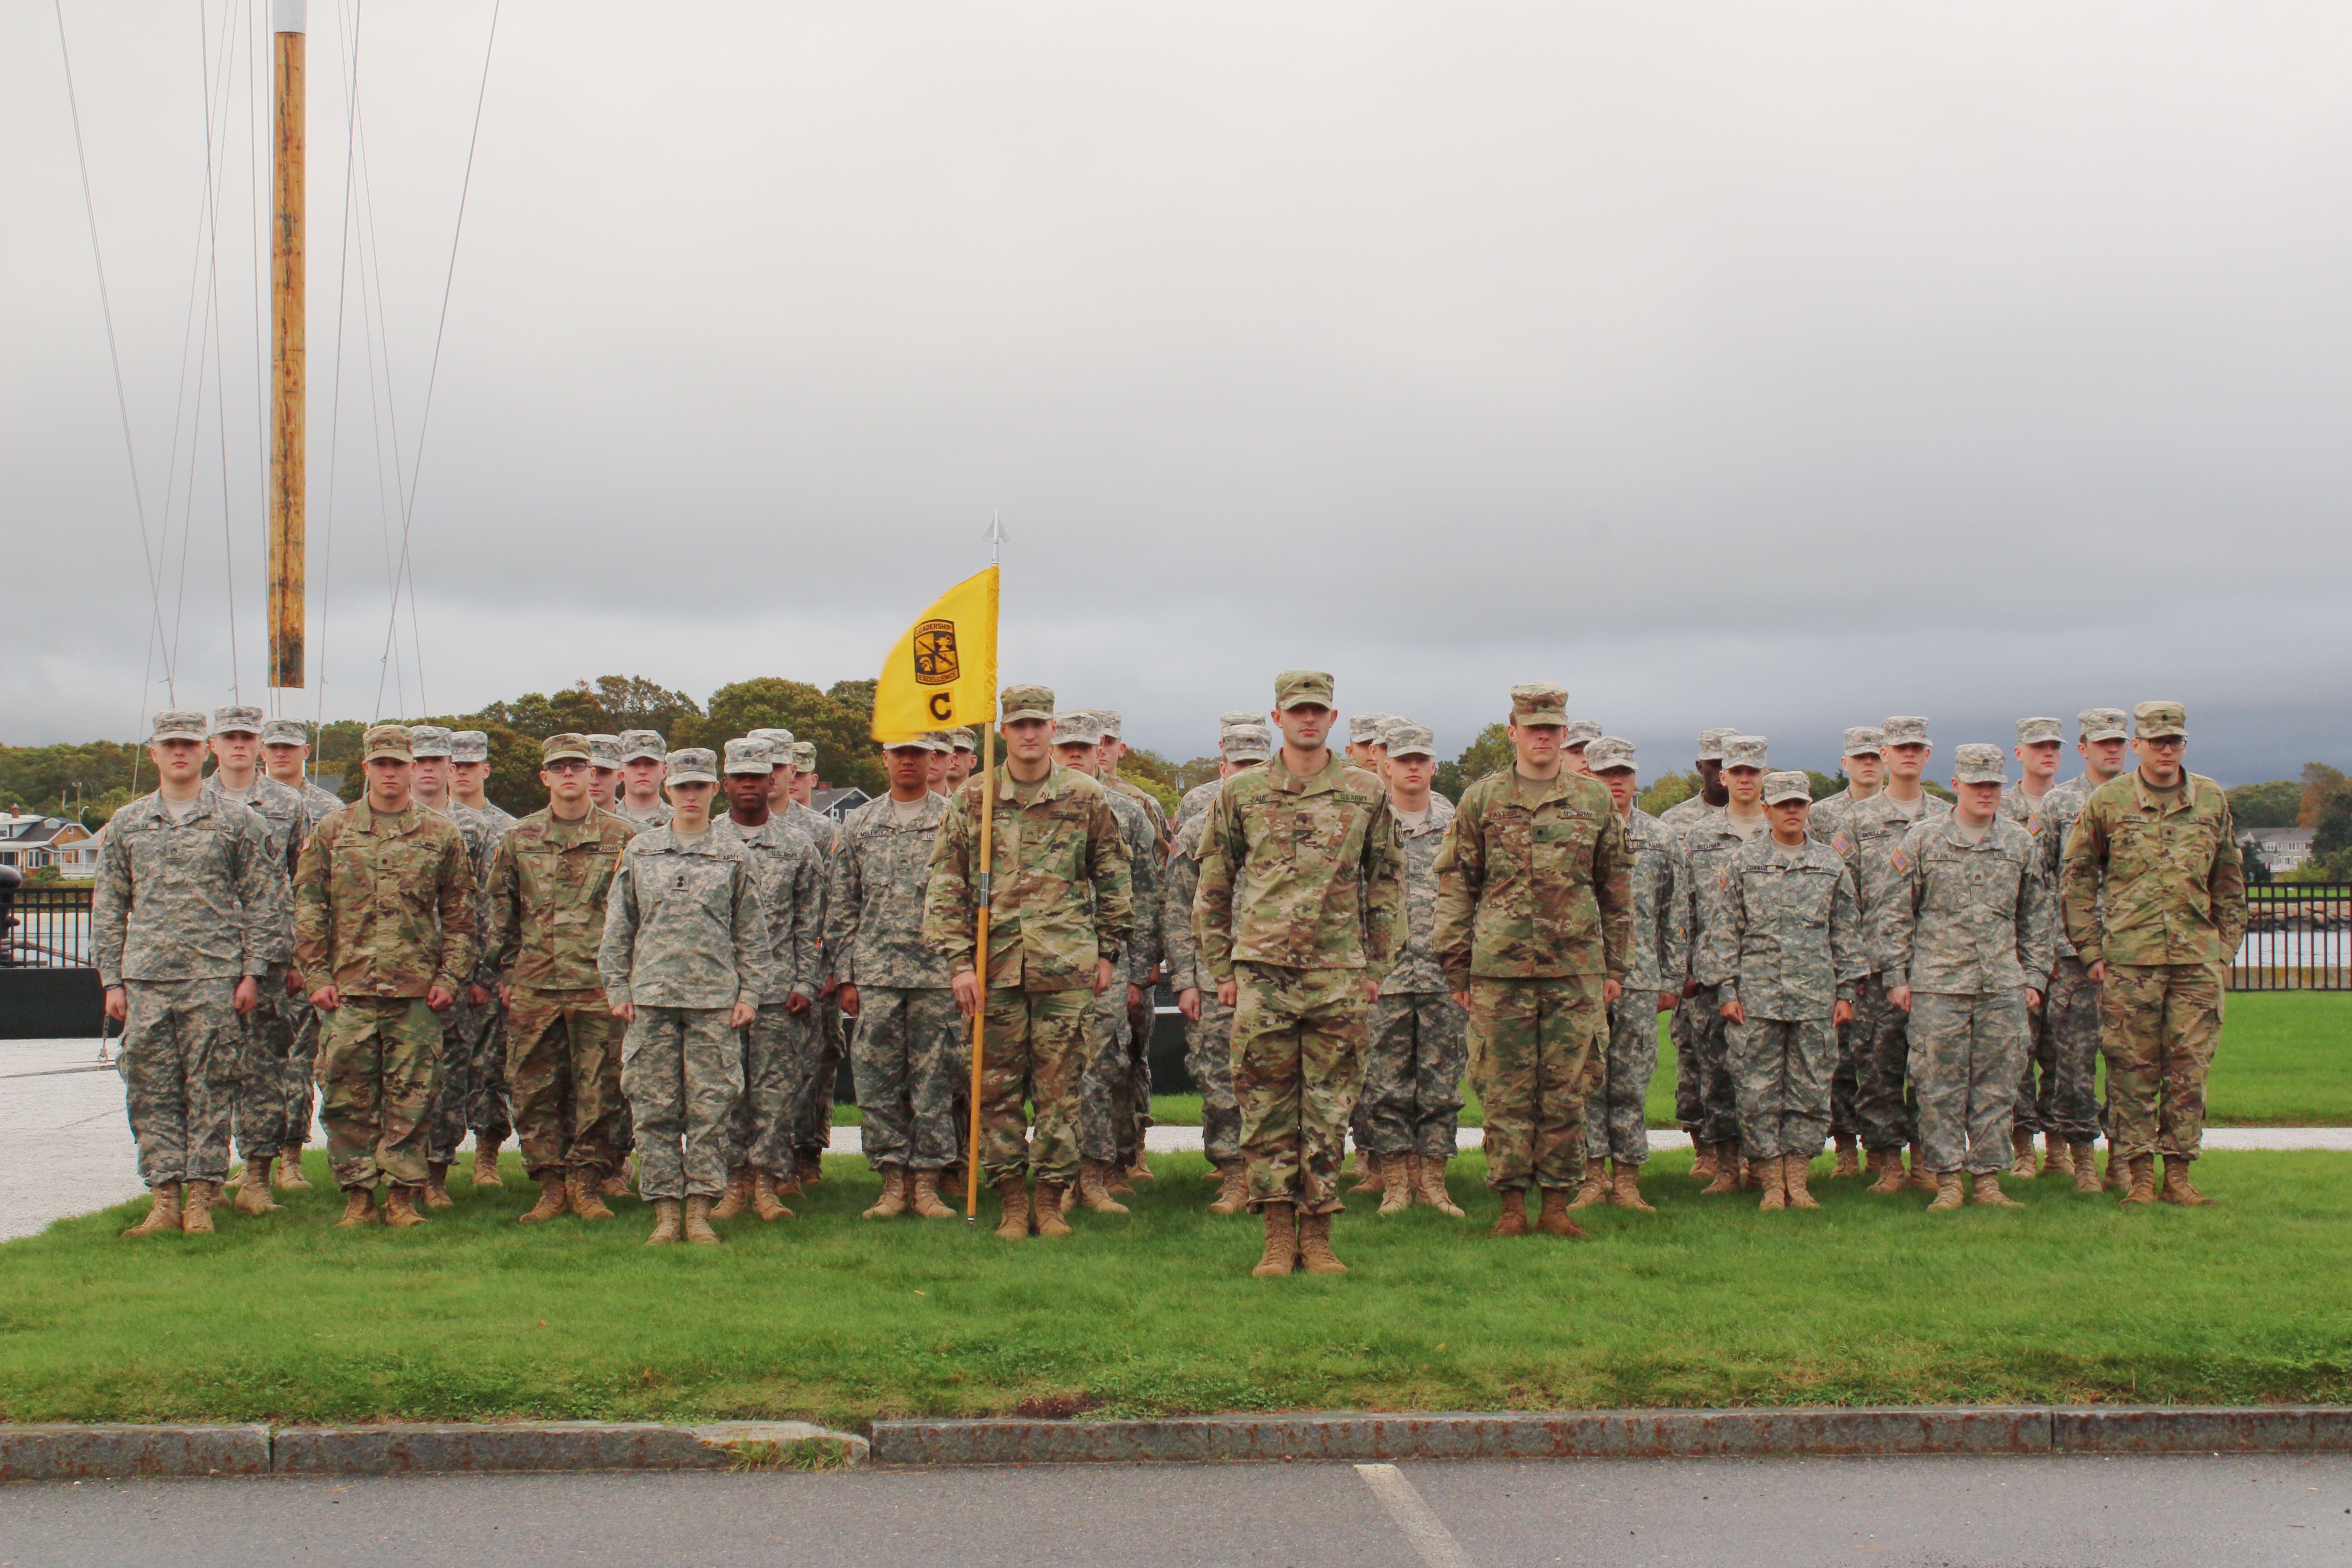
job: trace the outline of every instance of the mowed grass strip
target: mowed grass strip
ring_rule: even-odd
[[[2330,1154],[2220,1154],[2198,1166],[2217,1208],[2126,1210],[2051,1180],[2009,1184],[2025,1207],[1928,1216],[1923,1195],[1867,1199],[1855,1183],[1819,1180],[1822,1213],[1759,1215],[1750,1195],[1699,1199],[1682,1154],[1654,1160],[1646,1185],[1660,1213],[1585,1210],[1590,1242],[1487,1238],[1496,1206],[1475,1156],[1456,1162],[1453,1186],[1472,1217],[1455,1222],[1425,1209],[1380,1220],[1361,1196],[1336,1228],[1347,1277],[1255,1280],[1257,1223],[1209,1216],[1198,1156],[1162,1157],[1126,1217],[1077,1215],[1074,1239],[1001,1243],[958,1222],[860,1221],[877,1187],[858,1159],[836,1159],[795,1222],[725,1221],[722,1248],[645,1248],[649,1210],[623,1200],[614,1223],[514,1226],[531,1194],[516,1173],[494,1192],[452,1181],[458,1205],[414,1233],[331,1230],[339,1203],[314,1152],[311,1192],[264,1221],[225,1213],[215,1238],[117,1239],[141,1205],[124,1205],[0,1247],[0,1421],[89,1421],[808,1417],[838,1425],[883,1415],[1082,1412],[1111,1415],[1309,1408],[1402,1410],[1813,1404],[2151,1401],[2242,1403],[2352,1400],[2352,1161]]]

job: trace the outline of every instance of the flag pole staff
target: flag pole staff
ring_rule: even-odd
[[[984,1058],[985,1011],[989,975],[988,931],[992,896],[992,804],[996,791],[993,777],[993,706],[995,670],[990,669],[992,721],[982,723],[982,797],[977,897],[975,969],[980,1004],[974,1011],[969,1103],[971,1110],[967,1162],[967,1227],[976,1227],[981,1162],[982,1088]],[[992,510],[989,532],[992,568],[999,565],[999,551],[1005,537],[999,512]],[[991,625],[991,646],[993,649],[996,627]]]

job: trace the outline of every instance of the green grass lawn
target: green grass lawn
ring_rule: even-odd
[[[2131,1210],[2044,1182],[2011,1184],[2025,1208],[1928,1216],[1919,1194],[1880,1200],[1824,1179],[1822,1213],[1759,1215],[1751,1197],[1697,1198],[1680,1154],[1653,1163],[1654,1216],[1587,1210],[1591,1242],[1488,1239],[1495,1206],[1470,1156],[1454,1173],[1468,1222],[1419,1210],[1383,1221],[1361,1197],[1336,1230],[1348,1277],[1254,1280],[1257,1225],[1207,1215],[1197,1156],[1163,1157],[1127,1218],[1078,1215],[1076,1238],[1006,1245],[956,1222],[860,1222],[876,1184],[857,1159],[837,1159],[795,1223],[725,1222],[726,1247],[645,1249],[648,1210],[625,1200],[614,1223],[517,1228],[524,1185],[478,1194],[458,1176],[458,1206],[415,1233],[331,1230],[340,1205],[313,1153],[314,1191],[264,1221],[226,1215],[215,1238],[117,1239],[137,1204],[68,1222],[0,1249],[0,1421],[807,1417],[840,1424],[888,1415],[1006,1413],[1036,1400],[1111,1415],[1286,1408],[1430,1409],[2002,1401],[2341,1402],[2352,1394],[2352,1162],[2326,1154],[2220,1154],[2198,1167],[2217,1208]]]

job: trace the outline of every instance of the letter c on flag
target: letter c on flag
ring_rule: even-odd
[[[942,691],[932,694],[928,700],[928,707],[933,718],[945,722],[952,718],[953,711],[953,701],[951,693]]]

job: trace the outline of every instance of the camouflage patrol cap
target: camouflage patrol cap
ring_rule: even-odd
[[[1511,688],[1511,722],[1516,725],[1567,725],[1565,704],[1569,696],[1568,689],[1556,683],[1538,681],[1517,684]]]
[[[2178,702],[2158,700],[2138,703],[2133,710],[2134,733],[2137,739],[2187,738],[2185,707]]]
[[[1433,735],[1427,727],[1400,721],[1391,723],[1383,732],[1382,742],[1392,759],[1414,756],[1433,757],[1435,753]]]
[[[1239,725],[1227,729],[1223,747],[1224,760],[1237,764],[1265,762],[1272,754],[1271,734],[1264,726]]]
[[[1305,705],[1317,705],[1328,708],[1334,706],[1334,680],[1328,672],[1293,668],[1276,677],[1274,708],[1283,711]]]
[[[624,763],[645,759],[662,761],[667,755],[665,739],[659,732],[649,730],[628,730],[621,732],[618,738],[621,757]],[[691,750],[708,750],[703,748],[688,748]]]
[[[1220,716],[1220,731],[1240,725],[1262,725],[1265,720],[1264,712],[1249,710],[1229,710]]]
[[[817,750],[814,744],[809,742],[796,742],[793,747],[793,763],[797,772],[815,773],[817,765]]]
[[[1736,728],[1719,727],[1702,731],[1699,734],[1696,761],[1722,761],[1724,742],[1739,733]]]
[[[951,755],[955,748],[953,740],[947,731],[923,731],[919,738],[921,743],[936,753],[942,755]]]
[[[486,732],[477,731],[453,731],[451,738],[451,761],[459,763],[487,763],[488,760],[488,739]]]
[[[272,718],[264,722],[261,732],[264,744],[309,744],[309,734],[306,726],[299,720],[284,718]]]
[[[1368,711],[1350,715],[1349,741],[1353,744],[1386,744],[1385,737],[1389,725],[1395,721],[1396,716],[1380,712]]]
[[[1778,771],[1767,773],[1762,785],[1762,802],[1769,805],[1794,800],[1811,801],[1811,783],[1807,773],[1796,771]]]
[[[1586,765],[1595,773],[1636,769],[1635,748],[1633,742],[1623,738],[1603,735],[1591,742],[1585,748]]]
[[[961,728],[948,732],[953,750],[971,752],[976,752],[980,749],[978,739],[971,728]]]
[[[791,731],[780,728],[768,727],[748,730],[746,737],[765,742],[781,757],[795,744],[796,738]]]
[[[237,733],[259,734],[263,724],[263,711],[258,706],[233,705],[217,708],[214,710],[212,732],[216,735]]]
[[[547,737],[541,742],[543,767],[565,760],[593,761],[588,737],[575,732],[565,732]]]
[[[1885,745],[1890,746],[1908,744],[1929,745],[1928,719],[1918,716],[1889,716],[1882,725]]]
[[[2056,718],[2035,717],[2018,720],[2016,724],[2018,743],[2023,745],[2063,742],[2063,722]]]
[[[1090,710],[1100,723],[1105,740],[1121,739],[1122,733],[1122,718],[1119,710]]]
[[[186,739],[202,742],[207,739],[209,731],[205,716],[201,710],[171,709],[157,712],[154,716],[151,741],[157,742],[173,739]]]
[[[1885,742],[1885,731],[1877,726],[1857,726],[1844,729],[1843,756],[1879,755]]]
[[[2079,741],[2088,742],[2126,739],[2126,715],[2122,710],[2112,708],[2092,708],[2080,711],[2077,719]]]
[[[723,772],[730,775],[768,775],[773,768],[773,753],[770,743],[764,740],[748,736],[728,741],[725,745]]]
[[[2005,784],[2006,755],[1998,746],[1988,743],[1963,743],[1955,749],[1956,782],[1962,784]]]
[[[1598,721],[1590,720],[1573,720],[1569,721],[1563,740],[1563,749],[1588,748],[1591,742],[1601,737],[1602,730]]]
[[[599,733],[587,735],[586,740],[593,766],[617,771],[621,763],[618,736]]]
[[[717,784],[717,758],[709,749],[696,747],[667,752],[664,759],[666,765],[666,782],[670,784],[695,783]]]
[[[433,725],[415,725],[409,727],[412,753],[415,758],[448,758],[452,752],[451,732],[446,728]]]
[[[1767,737],[1735,734],[1726,738],[1721,744],[1721,759],[1724,769],[1747,768],[1762,771],[1769,768],[1769,744]]]
[[[381,759],[413,760],[415,755],[413,732],[410,728],[395,724],[377,724],[365,731],[362,747],[362,763]]]
[[[1026,720],[1054,721],[1055,709],[1055,698],[1052,689],[1042,685],[1024,684],[1004,687],[1001,696],[1001,725]]]
[[[1103,738],[1100,719],[1088,710],[1074,710],[1056,714],[1054,719],[1055,728],[1051,742],[1055,746],[1073,745],[1097,745]]]

